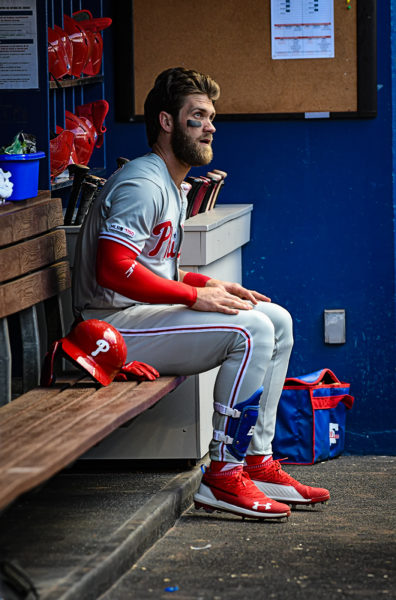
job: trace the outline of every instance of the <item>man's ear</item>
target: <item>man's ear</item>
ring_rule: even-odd
[[[162,128],[165,132],[170,133],[172,132],[173,128],[173,118],[171,114],[165,111],[161,111],[159,114],[159,121]]]

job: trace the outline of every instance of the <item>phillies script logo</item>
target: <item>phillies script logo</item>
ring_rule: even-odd
[[[149,256],[157,256],[165,247],[164,254],[164,258],[172,258],[176,256],[175,247],[175,243],[176,233],[174,233],[173,226],[171,221],[166,221],[155,226],[152,232],[152,235],[158,237],[157,243],[154,249],[149,252]]]

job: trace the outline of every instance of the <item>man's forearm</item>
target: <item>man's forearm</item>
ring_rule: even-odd
[[[181,282],[166,279],[155,274],[136,260],[137,254],[121,244],[110,240],[100,239],[98,245],[96,267],[96,275],[97,281],[101,286],[112,290],[133,300],[155,304],[184,304],[191,307],[195,302],[197,295],[196,288]]]

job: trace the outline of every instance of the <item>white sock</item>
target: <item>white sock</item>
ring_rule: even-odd
[[[263,455],[262,458],[261,463],[256,463],[258,464],[262,464],[272,459],[272,454],[268,454],[270,455]],[[247,465],[247,462],[245,458],[244,463],[244,465]]]
[[[237,469],[239,468],[240,469],[242,468],[242,464],[238,463],[230,463],[228,462],[224,464],[225,465],[221,468],[221,472]]]

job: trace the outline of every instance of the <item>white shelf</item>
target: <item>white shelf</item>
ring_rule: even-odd
[[[218,204],[214,209],[207,212],[199,214],[186,220],[184,228],[185,232],[200,231],[210,231],[228,222],[248,214],[253,210],[253,204],[234,204],[230,205],[226,204]]]
[[[180,263],[182,267],[194,265],[198,267],[211,264],[238,249],[250,240],[250,227],[252,204],[237,204],[235,205],[220,205],[207,213],[199,214],[187,220],[184,227],[184,238]]]

